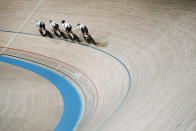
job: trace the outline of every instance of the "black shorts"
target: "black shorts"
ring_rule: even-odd
[[[40,29],[45,29],[45,25],[42,21],[40,24]]]
[[[58,30],[59,29],[59,25],[57,23],[53,28],[54,30]]]
[[[84,34],[84,33],[88,34],[88,30],[86,26],[83,28],[81,28],[82,33]]]
[[[66,31],[70,32],[72,30],[72,26],[68,26],[67,28],[66,26]]]

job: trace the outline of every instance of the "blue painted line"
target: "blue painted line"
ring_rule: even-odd
[[[14,59],[8,57],[0,56],[0,61],[6,63],[10,64],[26,69],[35,73],[43,77],[48,80],[54,85],[56,86],[56,87],[60,92],[63,98],[64,104],[64,108],[63,113],[61,117],[60,121],[57,126],[56,125],[55,131],[73,131],[78,122],[81,114],[82,108],[82,104],[80,96],[72,84],[70,83],[65,79],[59,75],[49,70],[39,66],[26,62],[20,60]]]
[[[77,44],[88,47],[107,55],[111,57],[115,60],[121,64],[126,71],[128,75],[129,83],[126,94],[124,96],[121,102],[114,112],[109,116],[107,120],[103,122],[103,123],[98,129],[98,130],[102,128],[111,118],[112,120],[113,115],[119,110],[127,98],[129,93],[131,89],[131,76],[130,72],[127,67],[121,60],[109,53],[100,49],[93,47],[92,47],[88,45],[83,44],[79,42],[76,42],[68,40],[57,38],[52,38],[54,39],[66,41],[68,42]],[[6,32],[15,33],[29,35],[37,36],[41,36],[41,35],[29,33],[21,32],[17,32],[4,30],[0,29],[0,32]]]
[[[37,66],[37,64],[43,66],[44,66],[51,69],[56,71],[61,74],[62,74],[72,80],[81,90],[84,96],[84,100],[86,104],[85,105],[83,117],[81,119],[82,122],[85,117],[87,113],[87,110],[88,106],[87,108],[88,102],[87,101],[87,97],[83,89],[79,83],[70,76],[69,75],[65,73],[60,70],[57,69],[50,66],[36,61],[29,59],[18,56],[7,54],[3,54],[5,53],[1,54],[0,55],[5,56],[16,58],[21,60],[25,60],[31,62],[31,63],[35,63]],[[80,125],[79,123],[78,127]]]

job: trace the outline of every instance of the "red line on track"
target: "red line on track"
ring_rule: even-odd
[[[15,50],[21,52],[23,52],[36,55],[44,57],[49,59],[54,60],[58,62],[62,63],[69,66],[73,68],[81,73],[91,81],[96,91],[96,96],[97,98],[94,112],[93,113],[93,118],[95,114],[96,109],[97,111],[98,101],[98,90],[95,84],[91,78],[86,74],[77,68],[72,65],[60,60],[47,56],[37,53],[29,51],[19,49],[13,48],[8,47],[0,46],[0,48],[5,48],[11,50]]]

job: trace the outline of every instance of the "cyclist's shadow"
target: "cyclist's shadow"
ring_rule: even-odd
[[[61,37],[65,38],[63,39],[68,39],[64,32],[60,31],[61,35]]]
[[[53,35],[47,30],[46,29],[46,34],[42,34],[44,33],[40,30],[40,34],[44,37],[48,37],[47,36],[51,38],[53,38]]]
[[[47,36],[51,38],[53,38],[53,35],[48,31],[46,31]]]

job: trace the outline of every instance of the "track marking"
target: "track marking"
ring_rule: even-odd
[[[81,115],[82,113],[82,104],[81,97],[73,85],[68,80],[64,78],[60,75],[48,69],[35,64],[12,58],[3,56],[0,56],[0,61],[5,63],[12,64],[12,65],[20,67],[35,73],[39,75],[52,83],[59,91],[61,93],[64,105],[64,109],[62,115],[58,124],[55,128],[54,130],[57,131],[68,130],[70,131],[74,129],[78,123]],[[74,113],[69,114],[72,110]],[[72,100],[74,101],[70,102],[68,102]],[[70,118],[72,119],[70,122]]]
[[[39,6],[41,4],[41,0],[36,4],[36,5],[31,12],[27,17],[23,23],[21,25],[16,32],[10,39],[5,46],[6,47],[2,49],[0,53],[1,55],[3,53],[13,40],[16,36],[18,33],[18,32],[22,31],[21,30],[28,20],[36,10]]]
[[[85,46],[89,48],[93,49],[102,53],[109,56],[121,64],[126,71],[128,75],[129,83],[126,94],[124,96],[121,102],[117,107],[114,112],[112,112],[110,116],[104,121],[102,123],[97,129],[98,130],[102,130],[102,129],[112,118],[116,113],[117,112],[119,111],[125,102],[128,96],[128,95],[130,92],[132,85],[131,74],[125,63],[120,60],[120,59],[109,53],[103,50],[99,49],[95,47],[93,47],[89,45],[84,44],[79,42],[76,42],[72,41],[59,38],[53,38],[53,39],[66,41],[72,43],[78,44],[82,46]],[[0,29],[0,32],[4,32],[17,33],[27,35],[37,36],[41,36],[42,35],[30,33],[24,32],[19,32],[11,31]]]
[[[61,75],[62,73],[64,78],[65,76],[72,80],[72,81],[78,85],[84,95],[85,99],[85,107],[83,115],[81,118],[81,120],[82,122],[85,117],[87,113],[87,107],[88,103],[87,105],[88,101],[87,103],[87,97],[83,89],[79,83],[70,76],[67,74],[61,71],[56,68],[56,69],[48,65],[44,64],[43,64],[39,62],[24,58],[3,53],[3,54],[0,55],[2,56],[6,56],[18,58],[23,60],[27,60],[34,63],[41,65],[56,71],[60,73]],[[7,49],[12,50],[13,50],[26,53],[36,55],[47,58],[48,59],[53,60],[57,62],[64,64],[73,68],[78,71],[86,77],[93,85],[96,91],[97,97],[96,106],[94,110],[95,113],[98,102],[98,94],[97,89],[95,84],[90,77],[80,70],[73,66],[67,63],[54,58],[49,57],[41,54],[35,53],[29,51],[23,50],[12,48],[7,47]],[[0,46],[0,48],[5,48],[2,46]],[[79,127],[77,126],[81,124],[80,123],[76,126],[77,127]],[[62,64],[58,64],[60,65]]]

